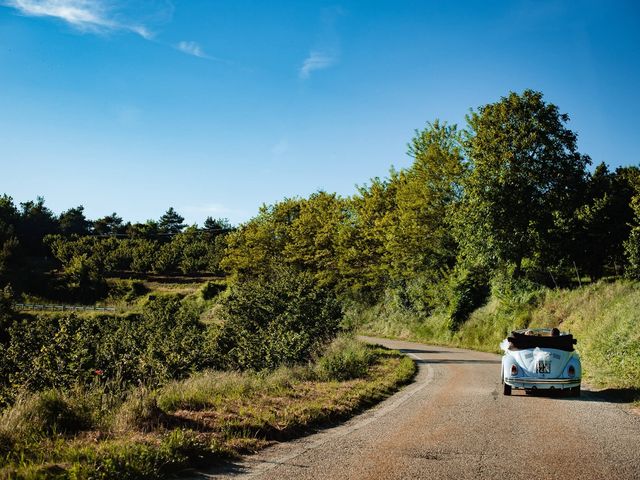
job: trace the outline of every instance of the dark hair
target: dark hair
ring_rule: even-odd
[[[560,333],[559,329],[554,327],[551,331],[551,336],[559,336],[560,334]]]

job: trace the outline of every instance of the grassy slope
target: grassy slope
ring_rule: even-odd
[[[577,348],[582,358],[586,381],[593,385],[605,388],[640,389],[640,283],[620,280],[612,283],[604,281],[573,290],[543,290],[503,299],[492,298],[487,305],[475,311],[456,334],[449,332],[447,316],[439,314],[423,319],[381,306],[366,312],[362,315],[363,324],[361,331],[366,334],[402,338],[494,352],[499,352],[499,344],[509,331],[516,328],[547,326],[557,326],[564,331],[570,331],[578,340]]]
[[[221,372],[204,372],[184,381],[171,383],[155,393],[142,389],[132,393],[126,401],[102,416],[102,420],[88,430],[60,433],[55,426],[65,405],[71,405],[74,412],[83,409],[79,406],[92,392],[69,397],[68,393],[49,392],[17,404],[0,419],[0,478],[157,478],[200,462],[210,462],[261,448],[272,440],[293,437],[316,425],[345,418],[380,400],[411,379],[416,367],[412,361],[396,352],[368,346],[348,344],[342,346],[339,355],[322,359],[314,366],[281,369],[268,375]],[[368,362],[360,377],[343,381],[326,379],[336,364],[343,370],[363,358]]]

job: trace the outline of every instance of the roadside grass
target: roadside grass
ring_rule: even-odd
[[[417,368],[411,360],[397,352],[362,344],[352,338],[341,338],[328,348],[327,353],[306,366],[286,367],[270,373],[204,371],[185,380],[170,383],[157,390],[140,387],[124,395],[103,389],[96,391],[49,391],[25,397],[0,416],[0,478],[105,478],[138,479],[163,477],[185,468],[218,461],[261,448],[273,441],[299,436],[318,426],[344,419],[383,399],[412,378]]]
[[[578,341],[576,348],[582,359],[584,379],[589,384],[599,388],[635,390],[640,388],[640,310],[640,283],[628,280],[602,281],[570,290],[553,290],[543,289],[509,295],[493,295],[487,304],[473,312],[468,320],[455,333],[450,330],[447,315],[443,312],[437,312],[428,317],[421,317],[393,306],[378,305],[367,310],[350,314],[359,317],[351,321],[360,324],[358,332],[365,335],[383,336],[499,353],[499,344],[512,329],[531,327],[556,327],[574,334]]]
[[[613,282],[599,282],[582,288],[569,291],[549,291],[538,308],[533,311],[531,326],[557,326],[562,330],[571,331],[578,340],[577,348],[583,361],[586,381],[596,386],[609,388],[636,389],[640,388],[640,283],[626,280]]]

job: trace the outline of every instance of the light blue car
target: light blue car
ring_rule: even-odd
[[[505,353],[502,359],[501,379],[503,386],[503,395],[511,395],[513,389],[522,389],[528,392],[541,391],[563,391],[575,397],[580,396],[582,370],[579,355],[573,348],[577,341],[570,333],[561,333],[558,329],[526,329],[513,331],[511,335],[500,344]]]

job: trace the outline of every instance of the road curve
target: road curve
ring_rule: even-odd
[[[599,395],[586,391],[580,399],[531,396],[517,392],[511,397],[503,397],[499,377],[500,357],[492,354],[399,341],[367,339],[372,342],[403,351],[419,363],[419,372],[413,383],[372,409],[339,426],[294,441],[280,443],[242,460],[207,473],[198,474],[197,478],[317,479],[493,479],[501,477],[531,479],[579,478],[592,479],[640,479],[640,418],[623,405],[603,401]]]

